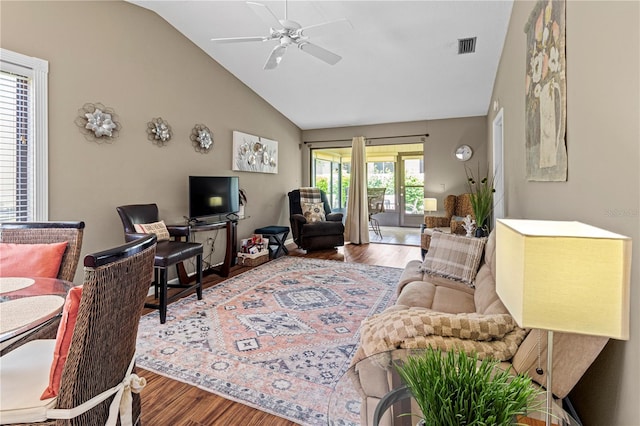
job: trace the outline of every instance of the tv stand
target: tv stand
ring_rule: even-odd
[[[236,265],[237,261],[236,252],[237,254],[237,224],[241,217],[230,217],[221,218],[211,222],[194,219],[187,220],[190,231],[189,241],[192,241],[192,233],[199,232],[210,231],[224,228],[226,231],[226,245],[224,261],[220,266],[207,268],[203,270],[203,275],[206,276],[212,274],[216,274],[222,277],[228,277],[232,266]],[[186,271],[181,271],[180,276],[181,282],[187,282]],[[183,277],[182,273],[186,274]],[[182,281],[184,277],[185,281]]]

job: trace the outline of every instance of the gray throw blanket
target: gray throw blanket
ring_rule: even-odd
[[[301,206],[304,206],[304,203],[318,203],[322,201],[321,196],[320,189],[315,187],[299,187],[300,195],[300,202]]]

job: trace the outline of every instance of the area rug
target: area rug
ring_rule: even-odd
[[[194,295],[169,305],[166,324],[160,325],[158,311],[142,316],[139,329],[137,366],[304,425],[326,425],[328,404],[336,383],[348,368],[359,341],[359,326],[364,318],[380,312],[393,303],[401,269],[298,257],[281,257],[204,290],[203,299],[198,301]],[[353,401],[353,415],[359,414],[358,401]]]

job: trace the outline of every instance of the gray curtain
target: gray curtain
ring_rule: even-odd
[[[349,241],[353,244],[369,244],[368,216],[367,181],[366,162],[365,137],[354,137],[352,144],[351,167],[350,185],[348,194],[345,230],[345,240]]]

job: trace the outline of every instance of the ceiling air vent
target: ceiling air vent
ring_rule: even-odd
[[[476,37],[474,37],[470,38],[458,39],[458,54],[463,54],[474,53],[475,51],[476,41]]]

